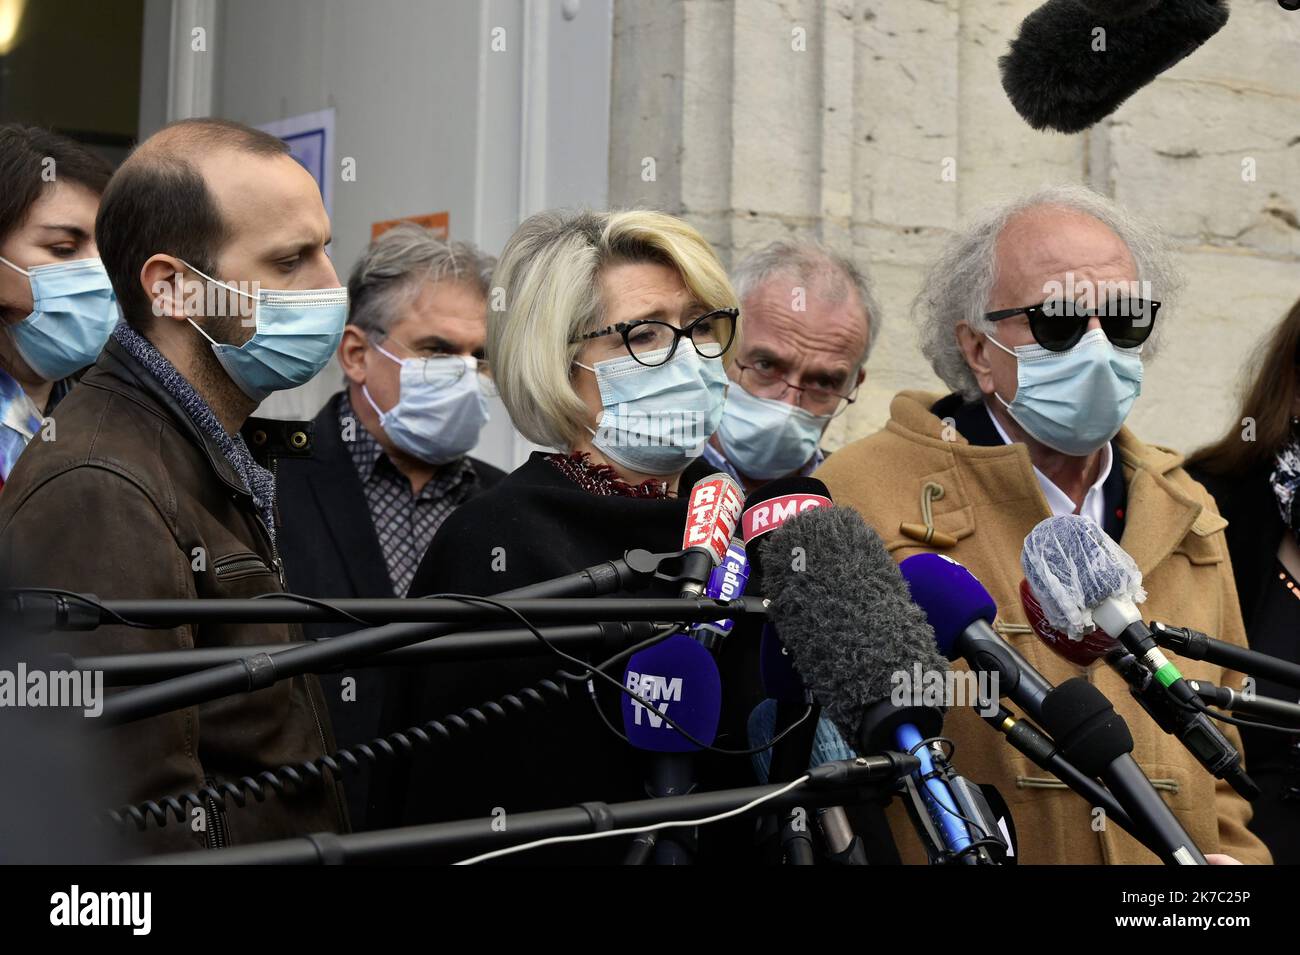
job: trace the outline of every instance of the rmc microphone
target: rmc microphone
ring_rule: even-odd
[[[810,765],[817,734],[822,723],[821,709],[795,669],[775,628],[769,620],[764,623],[760,639],[760,669],[765,695],[775,702],[772,714],[772,732],[763,739],[773,739],[779,732],[784,734],[772,747],[761,777],[776,782],[790,781],[803,774]],[[767,537],[788,518],[811,508],[833,506],[829,492],[820,480],[802,475],[767,482],[748,496],[741,520],[741,529],[751,562],[750,591],[763,595],[763,556]],[[769,816],[772,828],[780,828],[785,857],[797,863],[810,861],[796,837],[798,820],[807,818],[806,810],[794,806],[780,822]],[[774,846],[766,821],[759,839]]]

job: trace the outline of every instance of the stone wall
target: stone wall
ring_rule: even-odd
[[[1001,87],[996,60],[1036,1],[1020,0],[618,0],[615,17],[610,193],[611,205],[647,204],[683,215],[701,229],[728,262],[780,235],[814,235],[856,257],[873,275],[885,315],[885,332],[871,360],[861,400],[831,429],[831,447],[880,428],[893,393],[904,387],[940,387],[917,348],[908,308],[936,246],[967,214],[992,200],[1052,182],[1084,182],[1154,219],[1171,237],[1189,281],[1183,301],[1160,320],[1172,322],[1164,353],[1152,364],[1130,423],[1145,439],[1189,450],[1230,426],[1250,350],[1300,295],[1300,14],[1283,11],[1274,0],[1234,0],[1230,22],[1218,35],[1091,130],[1075,135],[1035,132],[1014,113]]]

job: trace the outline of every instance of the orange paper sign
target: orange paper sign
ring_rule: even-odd
[[[441,212],[409,216],[372,223],[371,230],[371,237],[372,241],[399,223],[404,222],[412,222],[429,229],[441,240],[447,240],[449,235],[449,212]]]

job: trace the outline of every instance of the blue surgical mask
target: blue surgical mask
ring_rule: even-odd
[[[213,278],[185,263],[187,267],[209,281],[255,302],[255,335],[240,346],[216,342],[191,319],[187,319],[210,343],[223,368],[235,384],[251,399],[260,402],[272,393],[305,384],[323,369],[339,345],[348,316],[348,296],[346,287],[310,290],[278,290],[262,289],[254,295]]]
[[[1141,390],[1143,371],[1140,349],[1120,349],[1113,346],[1100,328],[1087,332],[1072,349],[1056,353],[1036,344],[1016,347],[1013,351],[989,336],[989,342],[1018,359],[1017,393],[1010,404],[995,394],[1014,420],[1040,443],[1067,455],[1085,456],[1107,444],[1120,430]]]
[[[805,466],[814,456],[830,417],[814,415],[801,408],[785,402],[754,396],[739,386],[730,390],[718,432],[721,447],[728,460],[745,476],[761,480],[768,480],[789,474]]]
[[[597,362],[594,366],[578,365],[595,373],[604,409],[591,444],[611,460],[636,473],[656,475],[678,474],[703,453],[703,448],[720,423],[729,383],[720,359],[704,359],[684,342],[669,361],[659,366],[647,366],[628,356]],[[666,349],[642,357],[650,361],[665,353]]]
[[[106,343],[120,315],[111,284],[99,257],[36,266],[27,271],[0,256],[0,262],[29,277],[33,301],[33,311],[26,319],[8,329],[17,350],[31,370],[49,382],[63,379],[94,362]]]
[[[384,432],[398,449],[429,464],[441,465],[467,454],[476,444],[482,429],[489,419],[488,406],[474,357],[449,356],[426,359],[397,357],[376,344],[374,349],[400,365],[398,403],[386,412],[379,408],[364,385],[361,392],[378,415]]]

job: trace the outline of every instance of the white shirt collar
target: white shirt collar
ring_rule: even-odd
[[[1105,508],[1103,486],[1111,473],[1113,455],[1108,441],[1101,449],[1101,465],[1097,479],[1088,490],[1079,511],[1081,515],[1092,520],[1099,526],[1104,527]],[[1034,473],[1042,489],[1053,516],[1062,516],[1075,513],[1075,505],[1072,499],[1035,466]],[[1002,426],[996,415],[985,405],[985,409],[999,435],[1006,444],[1014,443]]]

